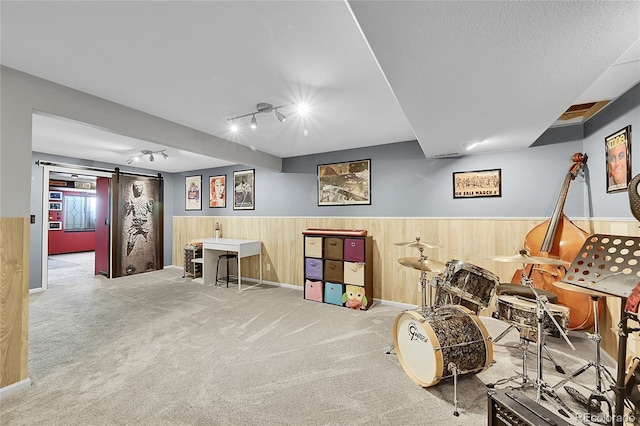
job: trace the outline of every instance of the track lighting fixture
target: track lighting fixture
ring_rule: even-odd
[[[166,154],[165,150],[154,151],[146,150],[142,150],[140,154],[134,156],[127,159],[127,164],[131,164],[134,162],[140,161],[144,156],[148,156],[150,162],[154,162],[155,159],[154,154],[160,154],[164,159],[168,159],[170,157]]]
[[[268,113],[273,111],[277,119],[282,123],[286,120],[286,116],[277,109],[286,107],[288,105],[282,105],[274,108],[271,104],[265,103],[258,103],[256,106],[256,111],[234,117],[227,119],[230,124],[231,131],[236,132],[239,128],[237,120],[242,118],[251,116],[250,125],[252,129],[257,129],[257,123],[256,114],[263,113]]]

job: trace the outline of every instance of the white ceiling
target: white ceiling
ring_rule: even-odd
[[[417,139],[427,157],[464,152],[463,142],[485,140],[473,153],[529,147],[571,104],[617,98],[640,80],[640,2],[564,1],[535,2],[415,1],[278,1],[0,2],[1,64],[282,158]],[[158,150],[163,147],[68,120],[41,115],[34,116],[33,151],[126,165],[126,160],[143,149]],[[259,101],[279,105],[306,102],[311,110],[306,118],[298,116],[292,106],[280,110],[289,118],[282,125],[273,114],[257,114],[258,129],[231,134],[225,119],[254,111]],[[229,165],[226,161],[191,153],[186,143],[182,150],[167,148],[170,159],[138,164],[152,170],[174,172]]]

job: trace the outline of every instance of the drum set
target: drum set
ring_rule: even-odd
[[[544,382],[542,374],[542,354],[546,349],[544,340],[547,335],[564,338],[570,347],[574,349],[566,334],[569,324],[569,308],[549,301],[557,301],[557,296],[550,292],[534,288],[532,281],[522,274],[521,284],[501,284],[498,276],[480,267],[454,259],[446,263],[426,258],[424,248],[439,248],[433,244],[422,242],[418,236],[414,241],[394,243],[398,246],[416,248],[419,253],[419,257],[405,257],[397,260],[400,264],[420,271],[421,306],[415,310],[404,311],[396,316],[392,331],[393,346],[399,362],[407,375],[423,388],[435,385],[445,378],[453,377],[454,391],[454,415],[458,417],[457,375],[480,373],[493,364],[493,344],[515,328],[520,332],[520,346],[522,350],[522,373],[486,386],[490,387],[521,379],[521,388],[536,387],[538,404],[542,396],[548,397],[562,409],[574,413],[555,393],[555,389]],[[497,339],[492,339],[478,315],[480,311],[487,309],[497,295],[493,317],[508,322],[509,326]],[[513,256],[496,256],[489,259],[499,262],[520,263],[524,272],[526,264],[570,265],[562,260],[530,256],[524,250]],[[528,342],[534,342],[537,347],[537,378],[532,382],[527,375]],[[562,370],[556,363],[556,370],[564,374]],[[555,363],[547,349],[548,356]],[[434,274],[428,279],[428,273]]]

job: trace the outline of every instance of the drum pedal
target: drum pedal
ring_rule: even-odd
[[[601,413],[600,405],[598,402],[592,399],[588,399],[583,395],[576,389],[569,386],[564,386],[565,391],[579,404],[583,406],[589,410],[589,413]]]

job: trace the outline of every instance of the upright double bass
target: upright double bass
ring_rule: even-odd
[[[563,212],[570,184],[587,162],[587,154],[577,153],[572,156],[572,164],[565,178],[551,218],[541,223],[530,230],[525,239],[524,247],[532,256],[543,257],[552,257],[571,263],[579,253],[589,234],[571,222]],[[556,287],[553,282],[562,280],[567,271],[564,266],[535,264],[527,265],[524,272],[533,282],[534,287],[549,291],[558,295],[558,303],[570,308],[570,318],[569,329],[574,330],[585,330],[594,326],[594,315],[592,301],[589,295]],[[517,270],[513,277],[512,283],[519,283],[522,275],[522,270]]]

